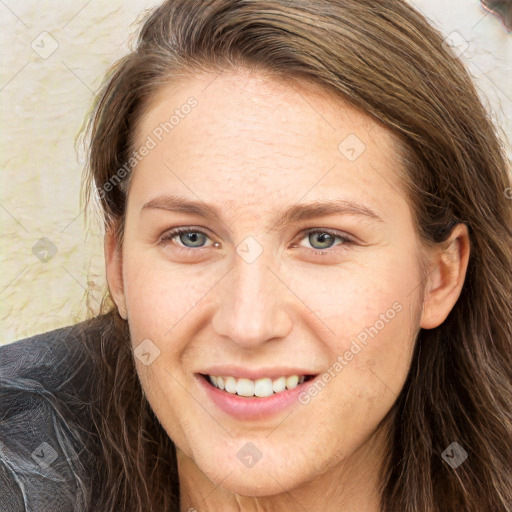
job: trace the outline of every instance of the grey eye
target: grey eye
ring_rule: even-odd
[[[178,235],[181,243],[187,247],[194,248],[201,247],[207,238],[207,236],[203,233],[195,231],[189,231],[187,232],[183,232]]]
[[[325,232],[318,231],[314,232],[310,232],[308,236],[308,240],[312,247],[316,249],[325,249],[329,248],[334,244],[335,240],[335,236]],[[315,242],[319,244],[318,246],[315,246]]]

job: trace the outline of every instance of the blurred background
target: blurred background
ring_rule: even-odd
[[[127,52],[137,29],[137,22],[145,10],[159,4],[160,0],[67,0],[0,0],[0,50],[2,66],[0,72],[0,165],[2,169],[0,195],[0,219],[2,232],[0,290],[0,344],[6,344],[28,336],[79,322],[87,317],[87,311],[97,311],[106,287],[105,282],[101,223],[91,210],[86,224],[80,206],[80,187],[84,157],[83,150],[75,150],[75,140],[104,74],[110,65]],[[507,2],[484,1],[487,9],[478,0],[450,0],[449,9],[447,0],[410,0],[412,4],[440,30],[471,72],[489,114],[500,130],[512,161],[512,146],[505,134],[512,134],[512,33],[506,29],[507,22],[488,9],[496,8],[505,13]]]

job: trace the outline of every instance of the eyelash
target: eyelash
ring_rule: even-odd
[[[198,227],[192,226],[185,226],[172,229],[163,234],[157,243],[162,246],[167,246],[171,244],[172,239],[183,233],[193,232],[202,234],[209,238],[207,234]],[[318,233],[327,234],[342,241],[342,243],[332,247],[354,245],[355,243],[353,239],[336,231],[325,229],[312,228],[302,232],[300,235],[300,240],[312,233]],[[193,251],[197,252],[208,248],[209,247],[189,248],[175,244],[176,248],[181,251],[188,252]],[[328,254],[336,251],[331,248],[323,250],[319,249],[310,249],[316,254]],[[299,246],[294,244],[294,248]]]

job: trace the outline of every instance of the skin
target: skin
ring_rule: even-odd
[[[466,226],[457,225],[445,247],[426,248],[419,241],[405,194],[397,178],[393,134],[363,113],[312,85],[283,82],[255,71],[240,70],[186,78],[178,84],[164,86],[151,101],[137,128],[134,147],[140,147],[156,127],[193,95],[199,104],[136,166],[128,198],[123,250],[116,252],[113,230],[105,234],[105,259],[109,288],[122,316],[128,319],[134,349],[147,338],[161,351],[148,367],[136,358],[137,371],[149,403],[177,447],[182,511],[363,511],[378,511],[377,477],[386,448],[384,420],[405,382],[417,332],[441,325],[460,295],[470,251]],[[364,328],[372,325],[397,302],[402,309],[365,345],[308,404],[298,404],[265,420],[240,421],[215,408],[193,376],[211,364],[235,364],[252,368],[287,365],[308,368],[314,374],[326,372]],[[280,210],[295,204],[331,199],[356,201],[377,212],[382,222],[355,213],[326,215],[275,227]],[[163,193],[214,204],[220,211],[220,219],[141,206]],[[350,134],[355,134],[367,147],[355,161],[348,160],[337,147]],[[157,242],[170,228],[193,225],[204,234],[194,241],[176,235],[165,247]],[[264,252],[249,264],[235,250],[247,236],[254,237]],[[237,457],[238,450],[251,441],[263,456],[249,469]],[[324,240],[304,232],[311,228],[335,230],[353,240],[351,244],[337,238]],[[420,262],[426,262],[426,276]]]

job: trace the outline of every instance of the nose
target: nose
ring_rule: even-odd
[[[219,297],[218,306],[213,316],[212,322],[215,332],[221,336],[228,338],[240,346],[248,349],[256,347],[270,340],[287,336],[293,327],[289,309],[290,301],[293,295],[276,273],[272,268],[272,260],[262,255],[255,261],[249,263],[236,254],[233,268],[218,290]]]

